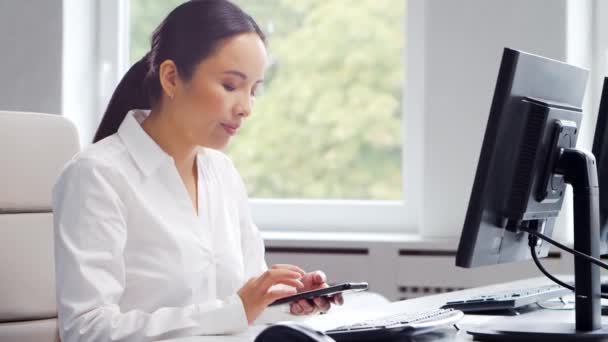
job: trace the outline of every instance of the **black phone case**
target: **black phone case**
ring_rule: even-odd
[[[326,288],[308,291],[300,293],[290,296],[279,299],[270,304],[269,306],[274,306],[297,301],[297,300],[306,298],[307,299],[311,299],[316,297],[329,296],[338,293],[349,291],[362,291],[368,288],[368,283],[343,283],[341,284],[334,285]]]

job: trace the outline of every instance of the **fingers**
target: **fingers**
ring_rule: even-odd
[[[316,272],[311,272],[304,275],[301,280],[304,283],[305,287],[303,291],[313,290],[328,287],[328,285],[326,282],[326,278],[325,274],[321,271],[314,271]]]
[[[342,301],[341,296],[327,297],[323,296],[321,297],[317,297],[311,300],[303,299],[298,301],[291,304],[290,309],[291,313],[295,315],[307,315],[312,314],[318,312],[327,312],[331,307],[330,301],[337,300],[341,306]],[[338,297],[335,299],[333,298]]]
[[[267,292],[270,287],[277,284],[282,284],[292,286],[298,288],[304,287],[304,284],[299,280],[300,276],[300,273],[293,271],[289,269],[280,268],[278,269],[271,269],[266,271],[263,275],[258,278],[258,282],[259,287],[263,292]]]
[[[306,273],[304,270],[299,267],[295,265],[287,264],[275,264],[271,266],[271,269],[287,269],[300,273],[300,276],[304,276]]]
[[[317,271],[315,271],[313,275],[313,279],[312,279],[314,284],[322,284],[326,283],[327,279],[327,278],[324,272],[319,270]]]
[[[296,289],[279,289],[268,291],[272,286],[278,284],[283,284],[295,287],[301,291],[305,288],[308,290],[328,287],[326,274],[322,271],[317,271],[306,274],[300,267],[289,264],[275,264],[257,279],[258,285],[260,289],[267,292],[266,298],[269,304],[276,300],[296,293]],[[309,315],[320,311],[325,312],[329,310],[332,303],[340,305],[344,302],[341,293],[330,297],[318,297],[311,300],[303,299],[290,304],[290,310],[293,315]]]
[[[329,299],[330,302],[337,305],[341,305],[345,302],[344,301],[343,297],[341,293],[337,293],[337,294],[331,296]]]
[[[282,288],[284,289],[280,289],[269,291],[267,292],[265,296],[265,301],[268,305],[276,300],[289,296],[297,294],[297,290],[293,288]]]
[[[317,297],[312,300],[308,300],[304,299],[298,301],[291,304],[290,310],[292,314],[297,315],[307,315],[312,314],[318,312],[327,312],[331,306],[329,298],[325,297]]]
[[[300,313],[298,314],[305,315],[309,315],[317,312],[317,309],[313,302],[306,299],[302,299],[297,301],[294,305],[299,305],[302,309]]]
[[[331,305],[328,298],[326,297],[317,297],[313,299],[313,302],[317,310],[321,312],[326,312],[329,310]]]
[[[298,315],[302,315],[303,313],[303,309],[301,305],[297,302],[295,302],[290,304],[290,310],[291,314]]]

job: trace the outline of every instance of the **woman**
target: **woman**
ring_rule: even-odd
[[[53,190],[58,313],[61,339],[65,341],[142,341],[203,334],[223,334],[240,331],[259,318],[272,301],[297,292],[327,286],[323,272],[306,273],[294,265],[275,265],[267,270],[261,237],[251,218],[243,183],[229,158],[217,150],[224,147],[250,114],[257,89],[263,80],[267,59],[263,34],[253,19],[227,0],[195,0],[183,4],[173,10],[154,32],[150,52],[129,70],[115,91],[95,137],[95,142],[68,163]],[[318,298],[313,302],[301,301],[290,304],[290,314],[299,315],[328,310],[329,300]],[[329,301],[341,303],[340,296]]]

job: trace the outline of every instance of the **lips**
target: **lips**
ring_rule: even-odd
[[[234,135],[240,126],[240,124],[223,123],[221,124],[225,131],[230,135]]]

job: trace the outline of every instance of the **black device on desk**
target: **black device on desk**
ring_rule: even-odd
[[[600,188],[599,202],[600,216],[600,253],[604,255],[608,254],[608,78],[604,77],[602,92],[598,113],[594,135],[592,151],[596,159],[598,177],[598,181]],[[601,283],[601,293],[608,293],[608,282]],[[602,305],[602,315],[608,315],[608,307]]]
[[[604,78],[603,88],[598,113],[595,130],[592,151],[596,159],[598,177],[599,189],[600,229],[600,253],[605,255],[608,254],[608,78]],[[606,285],[602,292],[608,292],[608,284],[604,284]]]
[[[458,309],[466,313],[475,313],[486,314],[490,312],[504,315],[508,311],[515,312],[530,305],[550,299],[564,296],[573,292],[559,285],[550,285],[530,288],[514,289],[497,292],[491,292],[476,296],[464,298],[448,302],[442,307]],[[605,256],[608,252],[608,182],[608,158],[608,78],[604,78],[602,94],[599,107],[594,136],[592,152],[596,159],[598,182],[600,189],[599,201],[600,205],[600,253]],[[601,293],[608,293],[608,282],[602,282],[601,287]],[[608,306],[602,305],[601,311],[602,315],[608,315]]]
[[[350,292],[359,291],[363,291],[368,289],[368,283],[364,282],[358,283],[345,283],[334,285],[324,288],[308,291],[303,292],[276,300],[269,305],[270,306],[280,305],[297,301],[301,299],[312,299],[318,297],[328,297],[338,293]]]
[[[292,322],[280,322],[270,326],[262,331],[253,342],[280,342],[284,341],[293,342],[334,342],[336,341],[322,332],[313,329],[305,325]]]
[[[598,259],[600,252],[598,185],[595,159],[591,153],[576,149],[576,143],[582,116],[582,107],[588,75],[586,70],[564,63],[506,48],[503,55],[482,147],[456,259],[456,266],[473,267],[533,259],[541,271],[552,280],[568,286],[545,271],[538,258],[547,256],[549,246],[545,242],[557,243],[550,239],[556,218],[561,210],[566,183],[572,185],[574,192],[574,250]],[[467,331],[477,339],[510,341],[516,339],[557,341],[562,340],[575,341],[583,338],[587,341],[608,339],[608,331],[601,327],[599,267],[590,263],[588,257],[577,255],[575,261],[576,325],[561,322],[539,325],[534,322],[514,324],[492,325]]]
[[[522,310],[530,308],[530,306],[547,300],[572,294],[571,290],[565,288],[560,285],[545,285],[541,286],[489,292],[479,295],[459,299],[447,302],[442,308],[451,308],[460,310],[466,313],[472,313],[489,314],[487,313],[506,314],[510,313],[517,314]]]
[[[600,189],[600,254],[608,254],[608,78],[604,77],[604,85],[602,89],[602,96],[600,102],[600,107],[597,116],[597,121],[595,125],[595,133],[593,137],[593,146],[592,150],[597,164],[597,172]]]

